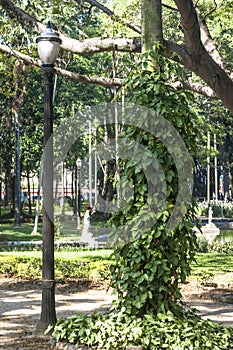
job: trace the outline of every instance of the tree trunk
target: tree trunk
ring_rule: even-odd
[[[15,225],[20,227],[21,205],[21,199],[20,180],[21,176],[20,169],[20,165],[21,161],[20,156],[20,111],[23,104],[23,100],[26,89],[26,83],[28,74],[24,62],[20,60],[16,60],[14,68],[15,88],[15,93],[12,104],[12,111],[15,128],[16,140],[16,144],[15,167],[15,183],[16,187],[15,188],[13,200],[15,203],[13,207],[15,214]]]
[[[35,218],[34,227],[31,234],[38,234],[38,225],[39,219],[40,205],[41,189],[43,173],[43,162],[41,162],[40,168],[39,179],[37,195],[36,205],[36,209]],[[33,190],[33,194],[34,196],[34,192]]]
[[[212,88],[218,98],[221,99],[225,106],[233,113],[233,83],[230,77],[212,57],[209,52],[214,49],[210,45],[208,41],[204,45],[201,40],[201,32],[197,13],[192,0],[175,0],[176,4],[181,15],[181,20],[184,34],[186,49],[186,68],[192,71],[207,83],[208,86]]]
[[[32,214],[31,199],[31,195],[30,180],[30,174],[28,168],[27,171],[27,185],[28,197],[27,195],[28,199],[28,210],[30,215]]]
[[[144,52],[151,49],[153,45],[154,42],[163,42],[162,27],[162,9],[161,0],[142,0],[142,52]]]
[[[77,216],[77,198],[78,194],[77,187],[78,183],[77,178],[78,176],[77,169],[76,165],[73,172],[74,176],[74,190],[73,188],[74,196],[74,205],[73,210],[74,216]]]

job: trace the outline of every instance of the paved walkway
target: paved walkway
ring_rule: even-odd
[[[41,290],[30,289],[22,290],[8,290],[3,286],[1,286],[0,295],[0,350],[1,348],[1,344],[3,344],[15,337],[22,337],[31,334],[34,330],[36,325],[40,318],[41,306]],[[68,291],[56,292],[56,306],[57,318],[70,316],[82,312],[105,311],[110,307],[112,300],[112,296],[103,289],[91,289],[81,292],[75,292],[71,293]]]
[[[216,322],[221,323],[227,326],[233,326],[233,304],[221,303],[217,303],[211,300],[204,300],[200,301],[194,300],[196,301],[189,301],[187,304],[189,307],[197,309],[200,316],[204,319],[209,319]]]
[[[39,320],[41,308],[41,291],[31,286],[21,289],[15,290],[15,284],[13,289],[9,288],[9,284],[1,283],[0,298],[0,349],[6,349],[7,344],[11,342],[15,338],[23,338],[33,333],[35,326]],[[56,309],[58,318],[70,316],[81,312],[105,311],[110,307],[113,297],[103,289],[87,289],[81,292],[70,291],[66,289],[62,290],[57,289],[56,298]],[[233,326],[233,304],[227,303],[219,303],[209,300],[201,300],[187,298],[185,300],[187,307],[196,308],[204,319],[210,319],[214,321],[222,323],[228,326]]]

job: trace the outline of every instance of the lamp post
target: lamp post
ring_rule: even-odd
[[[77,205],[77,229],[80,229],[81,217],[81,187],[80,178],[80,174],[82,163],[81,159],[79,157],[76,162],[77,171],[78,177],[78,188]]]
[[[52,103],[53,87],[54,63],[58,55],[61,41],[57,33],[54,32],[49,26],[36,41],[38,45],[38,53],[42,63],[42,73],[44,81],[44,147],[43,170],[43,178],[42,182],[43,188],[43,230],[42,228],[43,240],[42,267],[42,298],[41,317],[36,329],[36,333],[43,333],[49,325],[55,325],[56,321],[55,300],[54,260],[54,235],[53,190],[53,142],[52,138],[53,128],[53,107]]]

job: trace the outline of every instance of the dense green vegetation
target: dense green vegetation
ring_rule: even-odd
[[[114,216],[112,220],[116,227],[117,235],[120,232],[123,241],[128,239],[128,244],[119,244],[114,253],[116,263],[111,267],[112,285],[118,297],[116,304],[117,311],[142,317],[147,312],[154,313],[171,311],[177,314],[181,310],[178,301],[181,296],[179,292],[178,284],[185,281],[190,272],[190,264],[194,257],[196,238],[191,222],[195,216],[195,207],[191,200],[188,180],[192,166],[189,155],[183,149],[187,150],[193,155],[195,151],[195,138],[198,132],[195,122],[196,113],[191,109],[193,98],[188,91],[177,92],[167,83],[178,77],[181,82],[184,77],[179,66],[173,65],[159,53],[164,49],[158,46],[142,56],[140,63],[131,74],[126,84],[126,92],[133,91],[129,101],[148,107],[140,114],[138,124],[134,124],[135,115],[133,113],[125,129],[125,137],[136,147],[136,153],[128,159],[123,159],[120,163],[122,170],[122,189],[123,197],[127,192],[129,184],[133,187],[133,196],[127,201],[127,205]],[[166,182],[166,189],[159,175],[158,159]],[[180,144],[178,135],[174,130],[183,135],[184,144]],[[151,68],[155,59],[160,69]],[[143,152],[138,151],[138,143],[143,145]],[[172,150],[175,150],[175,155],[171,158]],[[132,161],[137,157],[137,165]],[[178,185],[182,181],[182,190]],[[182,176],[184,168],[186,173]]]
[[[233,341],[233,333],[229,328],[216,324],[210,321],[203,321],[201,318],[190,313],[185,313],[182,319],[175,317],[174,314],[168,312],[167,314],[158,314],[156,320],[152,314],[146,314],[143,318],[121,314],[116,314],[112,313],[103,315],[98,314],[73,316],[64,320],[59,319],[53,333],[55,339],[66,342],[111,350],[123,350],[127,345],[142,346],[146,350],[158,350],[162,349],[173,350],[205,350],[209,349],[216,350],[223,350],[230,349]]]

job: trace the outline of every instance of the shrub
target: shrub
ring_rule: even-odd
[[[111,261],[107,260],[97,261],[93,261],[89,259],[81,259],[77,260],[73,259],[57,258],[55,260],[55,278],[58,280],[68,280],[71,278],[91,280],[98,278],[105,279],[109,278],[109,268]],[[41,258],[30,257],[8,256],[0,256],[0,274],[10,277],[29,279],[37,279],[41,278],[42,264]]]
[[[220,243],[216,242],[208,243],[208,241],[204,238],[198,238],[197,241],[197,252],[202,253],[215,253],[232,254],[233,252],[233,246],[231,242]]]
[[[213,212],[213,216],[215,217],[219,217],[232,218],[233,216],[233,204],[231,203],[215,203],[211,205],[211,207]],[[208,216],[208,204],[206,203],[199,203],[197,213],[201,216]]]
[[[16,257],[9,256],[3,256],[5,257],[0,257],[0,274],[9,277],[21,278],[25,278],[29,279],[34,278],[36,279],[40,277],[41,273],[41,259],[39,258]]]

